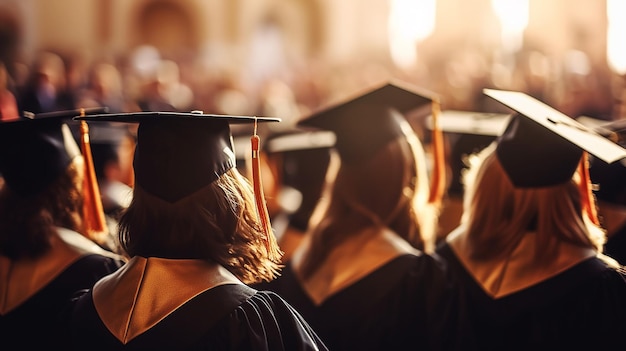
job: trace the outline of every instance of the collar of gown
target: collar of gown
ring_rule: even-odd
[[[118,271],[102,279],[93,288],[93,301],[98,314],[110,332],[119,340],[125,344],[151,328],[188,301],[205,291],[224,284],[242,284],[233,274],[220,265],[202,260],[192,259],[167,259],[152,257],[148,258],[135,256]]]
[[[422,256],[422,252],[413,247],[396,233],[387,227],[372,227],[353,234],[347,239],[330,249],[330,253],[324,261],[320,263],[313,275],[307,279],[302,279],[300,272],[305,257],[311,249],[311,235],[307,236],[299,247],[291,261],[293,269],[309,299],[317,306],[321,305],[332,296],[361,280],[399,256],[406,255]]]
[[[447,236],[447,241],[453,251],[464,267],[486,294],[495,299],[504,297],[538,284],[559,274],[579,263],[591,257],[598,256],[594,249],[578,247],[564,242],[558,243],[558,253],[549,261],[538,265],[534,256],[536,251],[541,249],[537,247],[536,232],[527,232],[509,255],[505,258],[486,261],[475,260],[469,257],[465,248],[468,240],[464,227],[460,226]]]
[[[0,315],[4,315],[21,305],[36,293],[47,285],[80,258],[86,255],[95,253],[113,257],[120,257],[101,248],[96,244],[82,235],[66,228],[57,227],[57,233],[50,238],[51,249],[42,256],[35,259],[25,259],[14,261],[0,255]]]

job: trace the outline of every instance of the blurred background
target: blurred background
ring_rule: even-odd
[[[270,115],[294,120],[330,101],[335,101],[382,80],[398,78],[441,94],[443,109],[490,110],[480,93],[484,87],[523,91],[574,117],[582,115],[609,120],[623,117],[624,86],[626,82],[626,0],[223,0],[0,0],[0,59],[4,65],[5,79],[0,79],[0,88],[12,93],[22,109],[43,111],[72,105],[80,107],[105,104],[113,110],[127,111],[165,109],[185,111],[196,109],[211,113]],[[66,93],[65,101],[58,105],[43,103],[33,107],[25,97],[36,81],[47,80],[49,94]]]

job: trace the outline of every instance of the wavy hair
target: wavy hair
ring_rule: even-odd
[[[16,193],[5,183],[0,192],[0,254],[8,257],[13,260],[24,258],[36,258],[47,252],[50,247],[50,237],[57,232],[56,227],[64,227],[84,234],[82,211],[83,201],[82,195],[83,167],[83,156],[76,156],[65,172],[40,193],[30,197],[23,197]]]
[[[508,178],[495,153],[496,144],[493,143],[482,151],[469,158],[469,167],[463,177],[466,193],[464,203],[464,212],[461,222],[467,226],[469,256],[477,260],[487,260],[509,255],[528,230],[536,231],[537,247],[543,248],[534,253],[537,264],[544,261],[556,256],[559,242],[565,242],[581,247],[594,249],[600,254],[606,237],[602,228],[594,225],[583,210],[583,201],[579,188],[580,176],[576,172],[570,181],[554,186],[538,188],[515,188]]]
[[[355,164],[341,162],[337,154],[333,154],[330,164],[322,197],[310,220],[311,228],[311,246],[304,259],[301,269],[302,277],[306,279],[311,276],[326,258],[332,249],[363,229],[377,226],[390,228],[416,248],[429,252],[433,250],[438,211],[438,207],[428,204],[428,181],[425,154],[420,142],[408,123],[403,126],[404,135],[393,140],[369,159]]]
[[[131,204],[121,215],[118,234],[121,247],[130,258],[137,255],[147,257],[152,256],[177,259],[201,259],[213,261],[222,265],[245,283],[254,283],[275,278],[279,269],[280,256],[275,258],[272,252],[278,251],[276,244],[271,244],[268,251],[267,241],[257,216],[252,185],[235,169],[231,169],[209,185],[174,203],[170,203],[154,196],[142,189],[140,185],[135,185]]]

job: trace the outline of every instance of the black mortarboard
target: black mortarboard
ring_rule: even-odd
[[[447,133],[476,135],[491,136],[495,137],[501,135],[505,129],[512,114],[455,110],[442,110],[438,120],[439,126],[443,132]],[[426,118],[427,127],[432,130],[432,115]]]
[[[297,129],[288,129],[267,136],[264,148],[269,157],[278,157],[279,175],[281,185],[286,188],[292,188],[298,191],[299,195],[297,208],[289,217],[290,226],[298,229],[303,232],[307,230],[309,219],[320,198],[325,180],[326,174],[331,157],[330,149],[335,145],[336,137],[332,131],[305,131]]]
[[[486,112],[451,110],[442,110],[438,119],[439,126],[446,136],[450,147],[449,150],[448,163],[451,170],[451,176],[450,183],[447,190],[449,195],[462,195],[464,190],[462,180],[462,171],[468,167],[466,159],[467,156],[478,152],[493,142],[505,129],[512,114]],[[433,129],[433,115],[427,117],[426,122],[427,128]]]
[[[580,161],[584,150],[608,163],[616,161],[626,157],[626,150],[620,146],[610,141],[566,115],[526,94],[521,92],[484,89],[484,93],[488,96],[507,106],[518,113],[512,117],[505,131],[498,139],[498,145],[496,149],[497,156],[504,169],[512,182],[516,187],[540,187],[551,186],[563,183],[571,179]]]
[[[71,121],[72,117],[80,115],[81,112],[90,113],[105,112],[104,108],[96,109],[58,111],[33,115],[32,113],[25,112],[22,118],[6,122],[0,123],[0,171],[8,187],[22,196],[32,196],[43,190],[65,171],[72,159],[80,154],[80,150],[72,133],[66,122]]]
[[[134,157],[135,184],[157,197],[169,202],[175,202],[210,184],[236,164],[234,148],[229,124],[249,123],[281,120],[276,118],[204,114],[196,111],[188,113],[170,112],[145,112],[95,115],[75,118],[79,120],[111,122],[138,123],[137,142]]]
[[[404,114],[430,103],[438,98],[435,94],[424,90],[395,82],[391,82],[370,90],[356,97],[323,109],[302,120],[298,124],[303,127],[312,127],[324,130],[330,130],[336,134],[336,142],[335,146],[344,162],[357,162],[366,158],[374,153],[393,139],[403,134],[402,129],[403,123],[397,118],[401,118],[398,114]]]
[[[592,183],[597,185],[598,189],[594,192],[598,200],[615,205],[626,206],[626,160],[621,160],[621,162],[607,163],[598,158],[594,157],[589,160],[590,165],[589,170],[590,179]],[[576,120],[592,128],[600,134],[623,147],[626,147],[626,120],[618,120],[610,122],[605,120],[601,120],[588,117],[580,117]]]
[[[266,140],[265,146],[264,148],[267,153],[277,153],[294,152],[322,148],[329,148],[335,146],[336,138],[335,134],[329,131],[310,131],[290,130],[270,135]]]

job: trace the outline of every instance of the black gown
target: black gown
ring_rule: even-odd
[[[454,323],[449,317],[454,308],[450,301],[450,288],[446,280],[444,267],[435,256],[405,254],[395,258],[348,287],[336,293],[318,306],[313,302],[302,288],[289,263],[285,266],[280,277],[273,281],[256,285],[257,288],[275,291],[300,312],[331,350],[435,350],[444,349],[446,341],[453,341],[449,336],[449,325]]]
[[[592,257],[574,266],[559,274],[523,290],[495,299],[488,295],[465,269],[448,244],[444,243],[436,251],[446,260],[452,275],[457,278],[460,286],[458,306],[459,335],[464,341],[461,350],[585,350],[626,349],[626,283],[625,276],[617,270],[609,267],[599,258]]]
[[[97,254],[91,254],[82,257],[67,268],[53,280],[23,303],[6,314],[0,316],[0,349],[5,351],[14,350],[52,350],[65,349],[68,343],[61,323],[61,317],[76,291],[89,288],[102,277],[116,270],[122,265],[123,261],[110,257]]]
[[[71,335],[77,350],[240,350],[327,350],[323,344],[298,313],[275,294],[268,292],[260,292],[244,285],[231,284],[219,286],[203,293],[181,307],[152,328],[124,345],[110,333],[98,316],[90,293],[80,300],[76,306],[79,312],[74,315]]]
[[[624,224],[609,237],[604,247],[604,254],[608,255],[616,260],[621,264],[626,264],[626,224]]]

